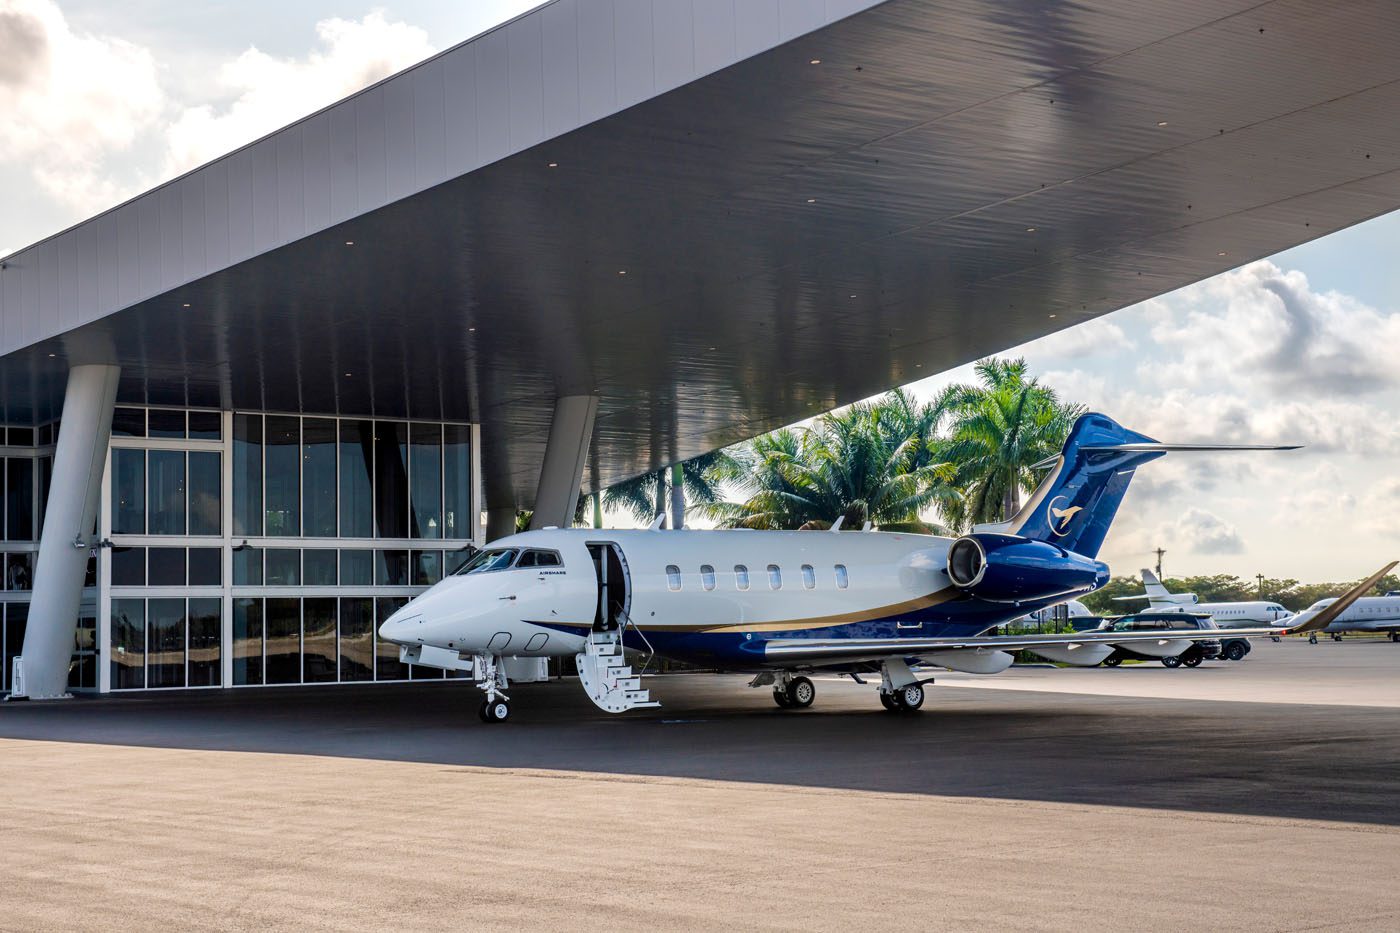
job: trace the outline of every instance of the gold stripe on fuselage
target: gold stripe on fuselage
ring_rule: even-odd
[[[669,632],[719,634],[778,632],[831,627],[892,617],[942,604],[957,598],[962,594],[951,587],[925,596],[892,605],[832,615],[770,622],[671,625],[667,624],[641,624],[633,622],[632,626],[644,632]],[[548,624],[582,628],[590,628],[592,623],[572,623],[552,622]]]

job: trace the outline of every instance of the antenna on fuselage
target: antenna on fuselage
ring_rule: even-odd
[[[666,521],[666,513],[663,512],[658,514],[650,524],[647,530],[652,531],[660,530]]]
[[[834,532],[840,531],[845,519],[845,515],[843,514],[836,519],[829,529],[829,531]]]
[[[862,532],[869,532],[872,527],[872,522],[868,520],[864,522],[864,523],[861,529]]]

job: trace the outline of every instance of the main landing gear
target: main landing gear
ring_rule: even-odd
[[[925,692],[922,684],[911,684],[888,692],[882,687],[879,693],[879,698],[882,705],[888,712],[912,712],[918,710],[923,704],[925,697]]]
[[[784,674],[775,683],[773,694],[774,701],[780,708],[809,708],[815,700],[815,685],[810,679],[804,676],[792,676]]]
[[[499,657],[492,655],[477,655],[474,659],[474,669],[476,686],[486,694],[478,711],[479,718],[486,723],[502,723],[508,720],[510,713],[509,699],[503,691],[508,687],[508,681]]]

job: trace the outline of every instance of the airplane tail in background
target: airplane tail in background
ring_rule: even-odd
[[[1145,590],[1145,594],[1151,602],[1170,602],[1172,596],[1152,571],[1144,568],[1140,571]]]
[[[1296,448],[1259,445],[1168,445],[1123,427],[1105,415],[1090,412],[1075,420],[1060,456],[1044,463],[1052,469],[1032,496],[1011,521],[980,527],[976,530],[1001,532],[1049,542],[1086,557],[1096,557],[1137,467],[1172,451],[1267,450]]]

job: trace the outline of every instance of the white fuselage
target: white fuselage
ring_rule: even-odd
[[[1149,605],[1152,612],[1171,612],[1175,611],[1208,614],[1214,618],[1219,626],[1223,628],[1259,625],[1279,625],[1294,615],[1278,603],[1267,601],[1223,602],[1211,603],[1177,603],[1151,599]]]
[[[523,567],[450,576],[409,603],[381,626],[382,636],[404,645],[428,645],[466,654],[552,656],[577,654],[606,602],[597,555],[603,547],[616,547],[626,579],[624,614],[628,624],[664,655],[702,657],[712,653],[718,662],[734,662],[744,639],[774,637],[774,633],[904,635],[971,634],[1025,612],[1009,606],[996,618],[958,616],[951,621],[937,608],[959,595],[944,572],[950,538],[897,533],[545,529],[518,534],[493,542],[489,549],[528,549],[558,554],[559,566]]]

